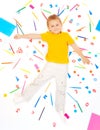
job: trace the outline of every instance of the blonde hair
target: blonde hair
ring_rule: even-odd
[[[47,18],[47,25],[49,28],[49,22],[52,20],[59,20],[59,21],[62,25],[62,22],[60,18],[55,14],[51,15]]]

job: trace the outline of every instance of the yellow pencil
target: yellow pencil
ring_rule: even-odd
[[[20,68],[21,70],[27,73],[30,73],[30,71],[23,68]]]
[[[26,7],[28,5],[33,1],[31,0],[29,0],[24,6]]]
[[[11,52],[7,50],[4,50],[5,52],[9,54],[14,56],[14,53]]]
[[[38,49],[37,48],[35,45],[34,47],[43,57],[43,53]]]
[[[48,88],[49,88],[51,83],[49,83],[45,90],[45,94],[47,92]]]
[[[68,18],[68,16],[66,16],[63,22],[63,25],[65,23]]]
[[[39,20],[35,13],[32,11],[32,13],[37,20]]]

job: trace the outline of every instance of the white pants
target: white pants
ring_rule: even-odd
[[[66,95],[67,79],[67,64],[59,64],[55,63],[47,62],[44,67],[42,71],[41,71],[39,75],[33,82],[30,86],[26,87],[25,91],[24,89],[23,97],[25,100],[29,100],[36,94],[43,84],[47,82],[50,79],[55,78],[56,84],[55,102],[55,107],[58,112],[60,111],[64,111],[66,100]]]

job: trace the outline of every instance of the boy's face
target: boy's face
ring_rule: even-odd
[[[60,33],[62,29],[62,25],[60,21],[58,19],[56,20],[50,20],[49,23],[48,27],[49,31],[56,34]]]

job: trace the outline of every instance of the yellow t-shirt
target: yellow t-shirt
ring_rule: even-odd
[[[50,32],[44,32],[46,33],[42,33],[41,36],[42,40],[46,42],[47,42],[48,46],[48,51],[46,55],[46,60],[49,62],[60,63],[65,64],[69,62],[68,55],[68,45],[73,44],[74,42],[74,41],[71,37],[67,32],[62,32],[58,34],[54,34]]]

